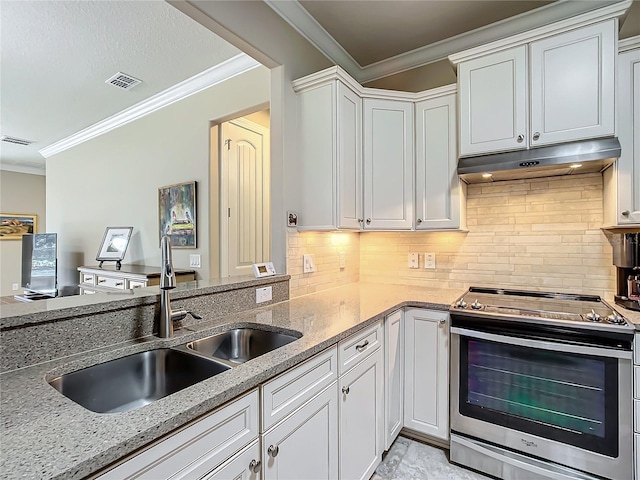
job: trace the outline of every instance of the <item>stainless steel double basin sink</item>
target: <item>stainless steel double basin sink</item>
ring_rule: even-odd
[[[171,348],[161,348],[137,353],[62,375],[49,381],[50,385],[76,403],[93,412],[102,413],[124,412],[136,409],[233,368],[238,365],[290,343],[303,336],[298,331],[288,334],[253,328],[237,328]]]

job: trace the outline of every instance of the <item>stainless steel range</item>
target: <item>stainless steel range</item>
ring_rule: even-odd
[[[598,296],[591,296],[472,287],[451,306],[451,461],[505,479],[599,479],[630,480],[632,476],[632,346],[634,327]]]

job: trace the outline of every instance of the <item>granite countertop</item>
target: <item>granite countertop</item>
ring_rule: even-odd
[[[213,314],[205,315],[203,323],[176,331],[174,338],[165,340],[149,337],[0,374],[2,425],[2,447],[0,453],[0,469],[4,478],[56,478],[75,479],[82,478],[210,411],[380,319],[397,308],[407,306],[440,310],[446,310],[463,292],[456,290],[441,290],[385,285],[352,284],[229,316],[214,318]],[[275,329],[291,329],[304,333],[301,339],[202,382],[134,411],[110,414],[98,414],[87,410],[58,393],[46,381],[62,374],[109,360],[148,349],[174,346],[237,326],[257,323],[271,326]]]

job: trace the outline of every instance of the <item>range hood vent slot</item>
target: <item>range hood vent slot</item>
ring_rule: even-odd
[[[0,141],[4,142],[23,146],[27,146],[32,144],[36,142],[34,141],[28,140],[10,136],[4,135],[0,137]]]
[[[585,173],[601,172],[613,163],[621,155],[621,147],[617,137],[582,141],[531,149],[480,156],[460,158],[458,162],[458,174],[466,183],[475,183],[567,175]]]

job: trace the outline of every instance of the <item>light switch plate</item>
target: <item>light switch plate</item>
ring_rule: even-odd
[[[201,255],[199,254],[190,254],[189,257],[189,263],[190,267],[196,268],[200,268],[201,266]]]
[[[315,272],[315,264],[314,259],[312,254],[304,254],[303,257],[303,273],[310,273]]]
[[[419,268],[419,257],[418,253],[413,252],[408,254],[408,267],[412,269],[416,269]]]
[[[342,269],[346,268],[346,253],[344,252],[339,252],[339,268]]]

